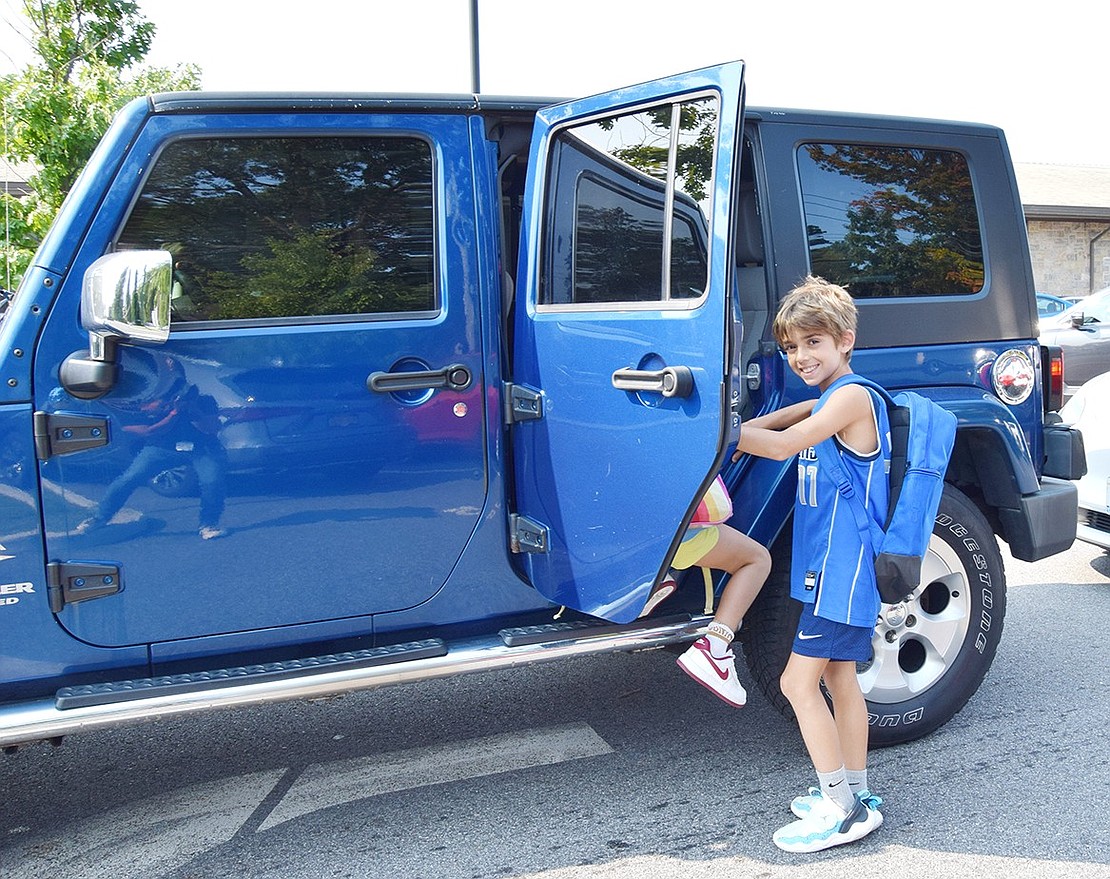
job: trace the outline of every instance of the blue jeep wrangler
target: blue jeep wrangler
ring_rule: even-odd
[[[893,389],[918,389],[956,413],[960,431],[920,590],[876,620],[874,660],[859,669],[878,745],[910,740],[938,728],[969,699],[988,670],[1003,628],[1006,581],[996,536],[1021,560],[1066,551],[1076,535],[1076,494],[1068,479],[1084,466],[1075,435],[1050,417],[1061,382],[1036,340],[1036,302],[1020,204],[1002,132],[982,125],[745,107],[739,62],[564,104],[484,96],[160,94],[123,109],[77,183],[0,322],[0,747],[170,715],[341,692],[587,654],[682,645],[706,623],[707,593],[696,570],[652,616],[638,618],[708,483],[721,472],[734,495],[734,525],[772,548],[776,569],[742,631],[745,658],[766,695],[787,711],[776,686],[797,612],[787,597],[789,525],[797,482],[795,463],[729,458],[744,419],[809,393],[790,373],[768,330],[778,297],[809,272],[850,286],[862,313],[854,369]],[[672,667],[673,687],[692,686]]]

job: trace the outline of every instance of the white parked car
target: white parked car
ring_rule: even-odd
[[[1077,538],[1110,551],[1110,372],[1105,372],[1085,382],[1059,411],[1063,421],[1077,427],[1083,434],[1087,465],[1087,474],[1077,482],[1079,501]]]

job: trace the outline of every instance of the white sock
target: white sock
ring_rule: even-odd
[[[707,628],[707,641],[709,645],[711,655],[717,659],[724,659],[731,654],[730,646],[734,636],[733,630],[721,623],[714,621]]]

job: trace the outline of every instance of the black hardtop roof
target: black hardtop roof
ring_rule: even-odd
[[[150,96],[152,110],[157,113],[214,112],[262,112],[307,110],[349,112],[387,109],[406,112],[454,112],[533,113],[546,106],[568,100],[558,97],[512,96],[463,94],[413,93],[233,92],[197,91],[161,93]],[[888,115],[850,112],[749,106],[746,110],[746,118],[772,124],[778,122],[796,123],[810,121],[824,124],[837,123],[856,127],[872,125],[895,125],[905,128],[957,128],[965,133],[971,131],[994,136],[1000,130],[991,124]]]

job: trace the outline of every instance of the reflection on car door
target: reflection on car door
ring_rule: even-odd
[[[513,387],[521,404],[512,431],[516,489],[513,540],[533,585],[552,601],[616,621],[634,619],[675,542],[680,522],[718,466],[728,434],[730,285],[732,281],[733,184],[742,119],[742,64],[733,63],[547,109],[539,114],[531,153],[514,336]]]
[[[172,137],[190,126],[187,115],[152,118],[120,174],[146,182],[135,204],[106,204],[86,244],[84,262],[112,248],[168,248],[175,260],[174,318],[170,340],[161,348],[120,347],[120,381],[110,393],[80,408],[106,425],[110,443],[41,463],[48,557],[68,563],[91,559],[118,568],[122,588],[116,594],[63,607],[58,619],[71,633],[93,644],[116,645],[176,640],[356,617],[413,606],[433,595],[446,580],[474,528],[486,492],[483,372],[476,285],[470,273],[476,259],[470,137],[465,116],[342,114],[323,122],[312,112],[269,119],[255,112],[206,123],[202,136]],[[75,271],[67,280],[37,358],[36,408],[51,414],[74,406],[57,385],[55,365],[86,342],[76,324],[81,277]],[[195,474],[195,493],[153,491],[150,484],[172,467]]]

